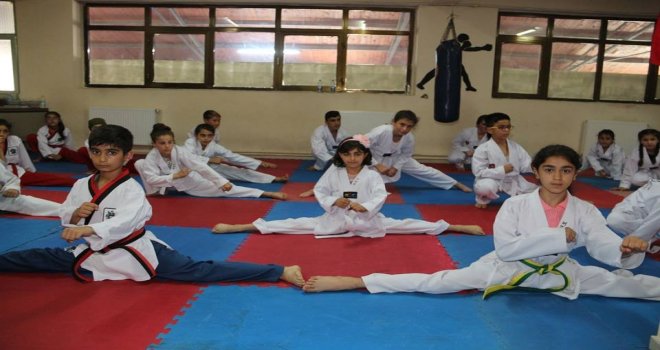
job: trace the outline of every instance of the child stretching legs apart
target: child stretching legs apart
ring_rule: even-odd
[[[435,222],[411,219],[399,220],[386,217],[379,212],[388,196],[381,175],[368,167],[371,161],[368,137],[361,135],[356,135],[342,141],[333,159],[333,163],[317,183],[314,190],[315,196],[326,213],[318,218],[300,218],[271,221],[259,219],[250,224],[237,225],[217,224],[212,231],[216,233],[225,233],[257,230],[262,233],[307,234],[314,234],[320,237],[342,237],[359,236],[373,238],[382,237],[388,234],[417,234],[421,233],[437,235],[445,231],[451,231],[479,235],[484,235],[482,228],[475,225],[450,225],[442,220]]]
[[[90,156],[99,173],[77,180],[59,211],[64,229],[60,237],[70,243],[82,238],[84,242],[69,249],[44,248],[10,252],[0,255],[0,271],[9,272],[68,272],[81,281],[124,280],[145,281],[154,278],[179,281],[197,282],[262,281],[275,282],[282,280],[300,287],[305,283],[299,266],[286,266],[204,260],[196,261],[174,250],[145,228],[145,224],[151,217],[152,209],[140,185],[130,177],[128,170],[124,167],[133,155],[131,150],[133,142],[132,133],[121,126],[108,125],[94,129],[89,136]]]
[[[539,150],[532,163],[533,171],[542,186],[533,192],[506,199],[497,215],[494,225],[494,238],[495,250],[465,268],[454,270],[445,270],[430,274],[416,273],[392,275],[375,273],[361,278],[341,276],[317,276],[309,278],[302,289],[308,292],[316,292],[365,288],[371,293],[391,292],[419,292],[435,294],[448,293],[471,289],[484,290],[484,298],[496,292],[517,288],[548,292],[570,299],[575,299],[581,294],[588,294],[615,297],[648,299],[660,301],[660,278],[646,275],[633,275],[629,272],[620,270],[613,272],[594,266],[583,266],[568,256],[571,250],[584,245],[592,257],[606,264],[625,269],[631,269],[640,265],[644,258],[647,242],[635,236],[628,236],[623,239],[607,228],[605,220],[596,207],[571,195],[568,190],[580,167],[580,156],[573,150],[563,145],[552,145]]]

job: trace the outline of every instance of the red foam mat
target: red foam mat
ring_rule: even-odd
[[[447,205],[425,204],[418,204],[416,207],[424,220],[431,221],[436,221],[442,219],[450,224],[463,225],[480,225],[488,235],[493,233],[493,223],[500,206],[489,205],[486,209],[481,209],[477,208],[473,205]]]
[[[258,171],[270,174],[276,176],[282,176],[286,174],[290,176],[297,170],[298,170],[300,166],[303,161],[302,160],[284,159],[260,159],[276,164],[277,168],[273,169],[269,168],[261,168],[257,169]]]
[[[288,195],[288,201],[305,202],[317,202],[314,196],[302,198],[299,195],[304,192],[305,192],[314,188],[315,184],[314,182],[289,182],[284,184],[280,190]]]
[[[91,283],[85,284],[75,281],[71,276],[64,274],[2,274],[0,279],[0,343],[3,349],[144,349],[156,342],[156,338],[200,289],[199,285],[190,284],[151,282],[141,283],[126,281]]]
[[[275,203],[271,200],[230,199],[226,198],[208,198],[173,196],[156,196],[148,198],[153,208],[153,217],[148,223],[154,225],[198,227],[211,227],[219,222],[234,224],[252,222],[257,218],[265,216]]]
[[[470,174],[473,173],[469,170],[460,170],[456,168],[455,164],[445,163],[423,163],[426,165],[439,170],[444,173],[449,174]]]
[[[622,201],[623,197],[617,195],[605,190],[603,190],[591,185],[577,181],[574,181],[570,188],[571,193],[579,198],[592,203],[597,207],[602,208],[613,208],[618,203]]]
[[[61,203],[65,200],[68,194],[68,189],[65,191],[42,190],[28,189],[21,189],[21,194],[28,195]]]
[[[301,265],[305,278],[315,275],[339,275],[360,276],[376,272],[387,273],[408,273],[413,272],[430,273],[443,269],[456,268],[454,263],[435,236],[423,235],[392,235],[375,239],[355,237],[318,239],[311,235],[268,235],[252,234],[230,259],[234,261],[247,261],[259,263],[274,263],[284,265]]]

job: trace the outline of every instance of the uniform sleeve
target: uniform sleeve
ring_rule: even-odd
[[[500,166],[493,168],[489,168],[488,149],[487,144],[485,143],[479,146],[478,146],[472,158],[472,170],[473,174],[477,177],[484,178],[490,178],[500,180],[505,178],[506,174],[504,170],[504,166]]]
[[[0,163],[0,193],[4,193],[6,191],[11,189],[16,190],[20,192],[20,179],[13,174]]]
[[[27,171],[32,172],[36,172],[36,169],[33,163],[30,158],[28,153],[25,147],[22,142],[18,142],[18,147],[19,165]]]
[[[327,212],[331,212],[334,208],[334,204],[339,197],[333,194],[334,190],[331,179],[334,175],[335,177],[338,169],[332,164],[321,177],[314,187],[314,191],[315,197],[323,209]]]
[[[205,163],[200,160],[194,155],[183,148],[178,148],[178,158],[181,163],[186,167],[192,170],[197,172],[204,178],[212,182],[219,188],[229,182],[227,179],[219,174],[211,168]]]
[[[69,148],[70,149],[74,149],[73,137],[71,132],[69,128],[65,128],[64,132],[65,138],[65,147]]]
[[[373,173],[369,177],[369,192],[371,196],[366,202],[359,203],[368,210],[370,217],[379,213],[386,200],[387,196],[387,192],[382,177],[378,174],[372,171],[369,171]]]
[[[630,188],[633,175],[638,171],[638,163],[639,159],[634,155],[635,150],[625,159],[623,170],[619,187],[627,189]]]
[[[37,132],[38,149],[43,157],[47,157],[52,154],[56,154],[59,152],[55,152],[48,144],[48,140],[47,137],[48,129],[44,127],[41,127]]]
[[[465,144],[470,141],[469,140],[469,132],[468,134],[469,129],[464,129],[466,130],[463,130],[453,139],[452,144],[452,148],[454,151],[463,152],[467,152],[470,148]]]
[[[586,157],[589,166],[593,168],[596,172],[603,170],[603,168],[598,161],[598,155],[597,153],[598,149],[598,145],[591,147]],[[588,165],[586,168],[588,169]]]
[[[532,171],[531,164],[532,160],[529,154],[522,146],[518,145],[517,146],[519,158],[520,169],[517,169],[519,174],[528,173],[532,173]]]
[[[88,178],[84,178],[79,180],[73,185],[66,198],[64,202],[60,205],[59,210],[59,216],[60,216],[62,225],[69,225],[73,213],[81,204],[86,201],[79,195],[82,193],[85,193],[80,191],[88,191],[87,188]],[[84,222],[84,219],[82,219],[76,224],[80,224]]]
[[[617,145],[613,152],[612,159],[612,170],[610,175],[613,179],[617,180],[621,178],[624,165],[625,161],[625,154],[622,148]]]
[[[208,163],[210,158],[198,153],[197,150],[197,142],[195,138],[188,138],[185,142],[183,147],[193,155],[197,157],[200,161],[204,163]]]
[[[497,256],[504,261],[512,261],[554,254],[566,253],[570,250],[566,241],[565,228],[550,228],[546,226],[538,225],[537,228],[529,229],[519,227],[519,215],[528,215],[523,205],[527,202],[519,201],[513,203],[508,199],[502,206],[495,219],[494,226],[494,243]]]
[[[142,162],[140,174],[145,182],[149,184],[152,187],[159,188],[170,187],[174,187],[173,180],[173,174],[168,174],[166,175],[162,174],[154,158],[148,154],[146,158]]]
[[[218,155],[224,158],[229,162],[235,165],[242,166],[254,170],[258,168],[261,164],[261,161],[256,159],[239,154],[235,153],[219,144],[213,142],[213,146],[209,145],[209,147],[213,147],[213,154]]]
[[[620,249],[622,238],[617,235],[606,226],[606,221],[600,212],[592,205],[588,204],[588,209],[579,215],[581,227],[577,231],[579,240],[583,242],[590,256],[603,263],[616,267],[627,269],[631,269],[640,265],[644,259],[645,253],[635,253],[623,259]]]
[[[323,130],[322,128],[317,128],[313,133],[310,140],[311,144],[312,152],[315,157],[327,163],[329,161],[333,158],[333,155],[328,151],[327,146],[322,136]]]
[[[401,149],[401,153],[394,164],[392,166],[398,170],[400,170],[404,165],[407,162],[412,158],[414,152],[415,142],[414,136],[411,134],[407,134],[407,140],[402,144]],[[406,136],[403,137],[406,138]]]
[[[372,152],[372,166],[382,163],[382,156],[381,152],[375,152],[375,148],[378,148],[379,139],[382,132],[382,127],[376,127],[367,133],[366,135],[369,139],[370,145]]]

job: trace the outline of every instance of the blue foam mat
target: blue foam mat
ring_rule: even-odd
[[[276,202],[273,206],[268,214],[263,218],[266,220],[281,220],[290,218],[309,217],[316,217],[321,215],[325,212],[317,203],[295,202]]]
[[[0,241],[0,254],[12,250],[19,250],[40,247],[49,247],[49,244],[63,247],[67,245],[65,241],[59,238],[62,229],[59,220],[35,219],[0,217],[0,227],[2,227],[2,238]]]
[[[586,296],[572,302],[549,294],[535,293],[515,293],[495,295],[484,302],[478,293],[463,294],[429,295],[414,293],[371,295],[364,291],[306,294],[294,288],[224,286],[213,285],[204,289],[197,299],[170,328],[168,333],[160,336],[160,344],[152,347],[158,349],[204,348],[269,349],[532,349],[621,349],[644,348],[648,343],[649,334],[655,334],[660,306],[656,303],[633,300],[616,300]],[[631,321],[624,324],[619,322],[621,317]]]
[[[73,173],[84,174],[87,170],[87,166],[84,164],[73,163],[65,161],[41,161],[33,163],[38,172],[50,172],[69,173]]]
[[[608,190],[612,188],[618,187],[620,181],[615,180],[606,178],[596,177],[577,177],[577,181],[585,183],[604,190]]]
[[[176,227],[148,225],[148,229],[163,241],[179,252],[196,260],[219,260],[223,261],[227,260],[244,241],[247,237],[247,234],[228,234],[218,235],[211,233],[211,229],[199,228]]]

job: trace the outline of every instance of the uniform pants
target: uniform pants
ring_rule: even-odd
[[[193,282],[223,282],[246,281],[263,281],[274,282],[279,280],[283,272],[284,266],[235,262],[209,261],[196,261],[157,242],[152,241],[159,262],[156,271],[156,278],[167,280]],[[75,257],[73,253],[61,248],[39,248],[10,252],[0,255],[0,271],[9,272],[71,272]]]
[[[450,225],[443,220],[435,222],[413,219],[407,219],[401,220],[385,217],[381,219],[385,228],[386,234],[422,234],[437,235],[445,231]],[[292,234],[314,234],[315,228],[318,223],[318,218],[305,217],[301,218],[267,221],[262,219],[258,219],[252,223],[263,234],[273,233]],[[337,234],[343,232],[337,232],[332,234]]]
[[[235,166],[224,164],[208,164],[212,169],[229,180],[235,180],[256,183],[271,183],[275,178],[275,176],[250,169],[237,167]]]
[[[4,197],[0,195],[0,210],[5,211],[13,212],[26,215],[37,216],[59,216],[59,209],[61,205],[60,203],[26,195],[19,195],[18,197],[12,198]]]
[[[457,181],[437,169],[421,164],[416,160],[412,158],[405,162],[399,172],[393,177],[382,176],[384,183],[396,182],[400,179],[401,173],[405,173],[418,179],[430,184],[432,186],[444,189],[451,189],[457,182]]]

